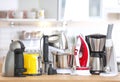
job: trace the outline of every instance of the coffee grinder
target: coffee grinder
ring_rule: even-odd
[[[101,34],[94,34],[86,36],[86,40],[88,44],[90,51],[90,70],[91,74],[99,74],[104,71],[104,68],[106,64],[105,48],[105,46],[106,36]]]

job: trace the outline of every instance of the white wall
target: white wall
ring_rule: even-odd
[[[58,5],[57,7],[58,1],[59,0],[40,0],[40,7],[41,9],[45,9],[45,17],[48,18],[55,18],[56,20],[58,13],[57,14]]]
[[[0,10],[14,10],[18,9],[18,0],[1,0],[0,3]]]
[[[74,21],[78,20],[80,21],[81,20],[88,20],[89,16],[89,0],[66,0],[66,4],[65,13],[64,19],[67,20],[76,20]]]
[[[28,26],[18,27],[10,27],[8,28],[4,27],[0,27],[0,55],[4,55],[1,53],[6,53],[8,48],[9,48],[10,41],[13,39],[13,40],[18,39],[19,39],[19,32],[23,30],[29,31],[33,31],[38,30],[46,32],[44,33],[49,33],[51,31],[55,29],[63,29],[67,30],[66,32],[68,37],[69,36],[74,36],[80,34],[84,35],[83,36],[91,34],[99,33],[101,34],[105,34],[106,36],[107,30],[107,29],[109,22],[97,22],[93,21],[95,22],[82,22],[72,23],[70,22],[67,27],[61,28],[54,27],[50,28],[44,28],[32,27]],[[120,20],[119,22],[113,23],[114,24],[112,36],[113,41],[115,49],[115,54],[116,52],[117,57],[120,57],[120,36],[119,38],[120,32],[120,22],[119,24]],[[3,52],[4,51],[6,52]]]
[[[81,34],[84,36],[86,35],[99,33],[100,34],[105,34],[106,36],[108,24],[111,24],[112,22],[105,22],[97,21],[99,22],[92,21],[94,22],[79,22],[71,24],[69,23],[67,27],[66,27],[68,31],[68,33],[67,31],[68,36],[73,36]],[[112,38],[115,50],[115,53],[118,58],[120,58],[120,36],[119,38],[120,32],[120,21],[116,22],[113,22],[114,26],[113,29],[112,34]]]
[[[19,5],[18,6],[19,10],[28,10],[35,9],[39,9],[39,2],[40,4],[39,0],[19,0]]]

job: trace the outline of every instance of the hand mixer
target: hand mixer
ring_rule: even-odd
[[[76,45],[74,51],[75,61],[75,65],[74,69],[72,73],[72,75],[90,75],[89,68],[89,51],[88,46],[84,38],[80,35],[78,37],[77,35],[77,40]]]

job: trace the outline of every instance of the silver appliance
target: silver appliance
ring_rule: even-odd
[[[49,53],[50,57],[49,55],[49,61],[52,62],[53,66],[53,68],[55,68],[58,74],[70,74],[71,73],[71,69],[73,60],[73,55],[69,53],[68,53],[67,49],[68,51],[68,44],[67,37],[64,31],[56,31],[56,32],[50,35],[49,36],[49,40],[48,38],[49,44]]]
[[[24,62],[23,53],[25,48],[24,44],[20,41],[12,41],[10,45],[9,50],[5,59],[3,66],[2,75],[8,77],[14,77],[12,76],[18,77],[22,77],[26,75],[23,75],[23,72],[27,71],[26,70],[24,67]]]
[[[88,44],[90,51],[90,72],[93,74],[99,74],[104,71],[104,67],[106,64],[105,48],[105,46],[106,36],[101,34],[94,34],[86,36],[86,40]]]

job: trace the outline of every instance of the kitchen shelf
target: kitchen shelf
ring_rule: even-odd
[[[51,26],[56,27],[63,26],[63,21],[58,21],[55,19],[29,19],[25,18],[23,19],[19,19],[13,18],[15,19],[11,18],[7,19],[8,18],[0,18],[0,24],[1,22],[0,26],[4,25],[11,26],[33,26],[46,27],[50,27]]]
[[[12,18],[9,19],[5,18],[7,19],[1,18],[0,21],[6,21],[11,22],[9,21],[16,22],[20,21],[27,22],[33,22],[46,21],[56,21],[56,19],[26,19],[28,18],[20,19],[15,19],[17,18],[12,19]]]

